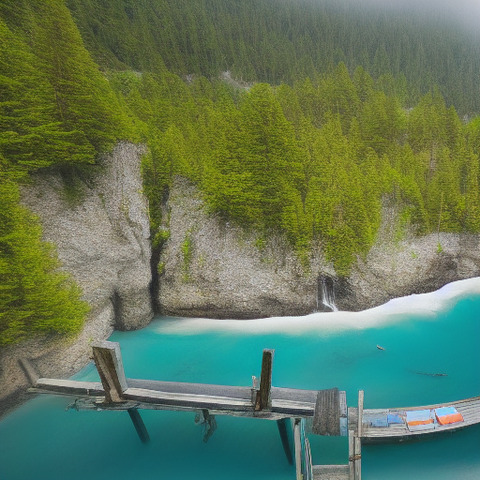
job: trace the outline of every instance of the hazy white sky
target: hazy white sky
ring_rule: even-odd
[[[349,0],[353,2],[363,4],[370,4],[382,7],[395,8],[406,8],[410,10],[420,9],[427,12],[427,14],[430,9],[433,13],[437,13],[442,10],[453,18],[457,18],[470,25],[476,25],[480,27],[480,0]]]

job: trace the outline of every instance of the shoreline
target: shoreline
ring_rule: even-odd
[[[447,284],[435,291],[421,294],[413,294],[393,299],[379,306],[360,311],[316,312],[301,316],[292,316],[270,317],[246,320],[242,319],[226,319],[173,317],[170,325],[162,327],[162,332],[189,335],[217,330],[222,331],[240,331],[252,334],[259,334],[276,332],[294,335],[303,333],[307,331],[338,332],[342,330],[371,328],[382,325],[392,324],[401,320],[404,315],[416,312],[427,320],[454,302],[470,295],[480,294],[480,277],[473,278],[455,281]],[[182,318],[181,324],[175,324],[175,318]]]
[[[250,320],[194,318],[178,317],[179,323],[175,317],[167,317],[169,325],[162,324],[162,332],[171,334],[194,335],[211,331],[237,331],[255,335],[276,332],[294,336],[310,332],[326,334],[350,330],[371,328],[400,322],[404,316],[414,311],[427,321],[434,319],[436,312],[444,310],[457,301],[470,295],[480,295],[480,276],[448,283],[438,290],[428,293],[414,294],[393,299],[380,306],[357,312],[340,311],[336,312],[317,312],[302,316],[270,317]],[[19,382],[18,375],[25,377],[19,380],[21,385],[7,393],[0,401],[0,421],[31,398],[27,391],[28,385],[25,375],[18,364],[18,357],[31,357],[31,352],[36,351],[37,355],[33,362],[43,376],[68,377],[76,373],[87,364],[78,357],[73,363],[66,364],[59,361],[57,365],[51,357],[61,359],[62,355],[58,350],[62,345],[61,341],[51,342],[46,345],[37,340],[32,340],[26,344],[8,347],[0,358],[3,368],[11,368],[13,372],[3,373],[4,382],[12,378]],[[75,348],[79,341],[78,337],[75,341],[71,341],[67,349]],[[103,331],[107,339],[113,332]],[[82,358],[89,358],[90,354],[83,352]],[[64,373],[60,375],[56,374],[60,369]],[[9,357],[8,352],[15,352]],[[50,364],[47,369],[46,363]],[[82,337],[87,333],[83,332]]]

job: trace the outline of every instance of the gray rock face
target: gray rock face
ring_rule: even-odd
[[[91,354],[91,343],[108,337],[114,329],[128,330],[142,327],[149,323],[153,315],[150,294],[151,273],[150,260],[151,256],[148,207],[142,192],[140,169],[141,147],[121,142],[102,162],[102,169],[87,182],[80,182],[75,185],[75,199],[66,196],[65,182],[60,175],[44,174],[37,176],[31,186],[26,187],[22,193],[22,202],[39,216],[43,227],[45,240],[55,244],[63,268],[71,273],[83,291],[83,297],[91,305],[91,312],[82,333],[74,341],[31,341],[21,347],[6,347],[0,354],[0,402],[17,391],[25,383],[25,379],[17,364],[18,357],[23,356],[31,359],[42,376],[63,376],[72,374],[87,363]]]
[[[214,318],[250,318],[275,315],[304,314],[311,312],[316,305],[316,278],[304,276],[303,268],[282,239],[273,237],[264,248],[258,248],[259,240],[254,234],[249,234],[208,214],[197,189],[185,180],[177,177],[171,191],[164,218],[169,218],[170,237],[165,246],[160,257],[160,272],[158,302],[164,315],[203,316]]]
[[[406,234],[403,240],[394,242],[395,209],[384,208],[383,216],[384,220],[377,241],[365,259],[359,259],[348,278],[336,279],[332,266],[326,263],[319,248],[313,255],[308,266],[302,266],[284,240],[272,237],[261,249],[257,237],[208,214],[198,191],[185,180],[178,178],[173,186],[164,217],[169,219],[170,237],[161,254],[158,300],[163,313],[167,315],[231,318],[246,318],[283,315],[299,315],[330,309],[323,306],[321,285],[325,276],[334,287],[336,303],[339,309],[356,311],[382,304],[392,298],[415,293],[422,293],[435,290],[452,281],[478,276],[480,272],[480,236],[463,234],[436,234],[420,237]]]
[[[346,310],[361,310],[382,304],[393,298],[416,293],[424,293],[436,290],[453,281],[480,276],[480,235],[441,233],[407,239],[397,243],[386,243],[378,242],[371,250],[365,261],[359,261],[345,285],[347,291],[338,293],[342,299],[341,307]]]

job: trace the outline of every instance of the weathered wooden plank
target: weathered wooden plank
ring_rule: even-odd
[[[349,465],[348,463],[349,471],[349,480],[355,480],[354,456],[355,454],[354,432],[354,430],[353,429],[349,430],[348,439],[348,447]]]
[[[92,345],[94,359],[105,393],[105,399],[107,403],[119,402],[124,401],[123,393],[128,387],[124,371],[119,342],[115,342],[104,341]]]
[[[192,394],[174,393],[153,391],[139,388],[127,388],[123,393],[124,400],[125,399],[146,403],[160,403],[172,405],[190,405],[194,408],[205,408],[209,409],[209,406],[235,409],[252,410],[252,404],[247,400],[227,397],[198,395]]]
[[[355,437],[355,463],[354,461],[355,469],[355,480],[361,480],[361,441],[360,437]]]
[[[347,404],[346,393],[345,391],[341,391],[339,392],[340,410],[340,415],[343,416],[347,416]]]
[[[33,390],[39,393],[49,393],[73,396],[83,396],[87,397],[92,396],[96,397],[105,395],[102,384],[98,382],[77,381],[60,379],[53,379],[39,378],[37,381]]]
[[[349,480],[349,469],[348,465],[313,465],[313,476],[314,480]]]
[[[220,414],[226,415],[230,414],[238,416],[254,416],[275,420],[288,417],[313,417],[314,403],[291,401],[293,390],[289,389],[285,392],[278,388],[273,390],[279,398],[272,400],[272,409],[254,413],[248,387],[239,387],[193,384],[176,384],[172,382],[167,382],[170,391],[166,392],[155,390],[136,388],[129,388],[123,394],[123,398],[131,404],[139,404],[139,408],[188,411],[206,408]],[[73,396],[84,398],[93,397],[93,403],[105,395],[101,382],[82,382],[70,380],[52,379],[38,379],[37,388],[31,389],[32,392],[41,393],[49,393]],[[115,405],[109,402],[110,406],[86,405],[81,408],[102,410],[109,409],[129,409],[128,405],[123,408],[121,404]],[[151,381],[132,381],[128,379],[129,384],[141,385],[145,384],[150,386]],[[208,393],[213,391],[219,395],[201,395],[204,390]],[[221,396],[222,391],[235,397]],[[155,387],[159,389],[162,382],[158,382]],[[305,399],[314,395],[303,395]]]
[[[357,431],[357,435],[358,437],[362,437],[363,410],[364,408],[364,392],[365,391],[361,390],[358,393],[358,417],[357,422],[358,420]]]
[[[255,411],[261,411],[265,409],[270,409],[272,404],[271,394],[273,361],[274,350],[270,349],[264,349],[263,352],[260,383],[260,388],[257,393],[255,405]]]
[[[318,435],[339,436],[340,434],[340,397],[338,388],[318,391],[312,429],[313,433]]]
[[[294,421],[294,436],[295,458],[296,480],[303,480],[302,469],[302,452],[301,441],[300,424],[301,420],[297,418]]]

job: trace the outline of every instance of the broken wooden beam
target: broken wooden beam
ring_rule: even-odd
[[[94,359],[105,393],[105,399],[106,403],[112,403],[124,401],[123,393],[128,387],[126,379],[121,355],[120,346],[118,342],[103,341],[92,345]]]

